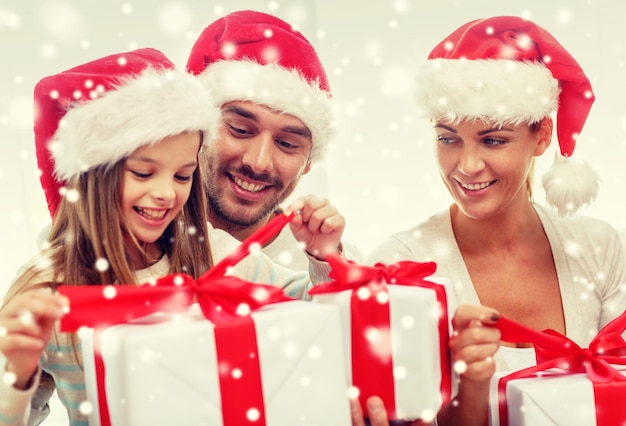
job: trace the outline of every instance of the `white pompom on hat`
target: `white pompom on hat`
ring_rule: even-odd
[[[229,14],[215,21],[205,28],[192,47],[187,64],[187,70],[198,77],[212,94],[217,106],[233,101],[251,101],[294,116],[301,120],[312,133],[312,149],[310,160],[314,162],[322,158],[335,133],[330,88],[326,73],[314,48],[304,36],[283,20],[268,14],[251,10],[241,10]]]
[[[548,203],[556,208],[560,214],[572,213],[596,198],[600,180],[593,169],[586,163],[569,159],[595,98],[590,83],[579,64],[549,32],[532,22],[515,16],[497,16],[472,21],[460,27],[438,44],[430,53],[428,59],[418,72],[416,87],[416,101],[426,117],[438,120],[443,119],[453,122],[469,119],[513,125],[537,122],[556,111],[556,129],[561,154],[542,180]]]
[[[187,131],[203,131],[205,144],[214,139],[217,133],[220,113],[197,78],[181,70],[176,70],[173,63],[158,50],[147,48],[107,56],[42,79],[35,87],[35,121],[34,125],[37,159],[40,172],[40,180],[45,193],[50,213],[54,217],[61,198],[61,190],[67,180],[95,167],[114,163],[129,155],[141,146],[156,143],[169,136],[174,136]]]

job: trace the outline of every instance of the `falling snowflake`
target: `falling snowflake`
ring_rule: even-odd
[[[82,401],[79,405],[79,412],[84,415],[87,416],[93,413],[93,405],[88,401]]]
[[[260,418],[260,412],[258,409],[254,408],[251,408],[247,410],[246,414],[246,418],[250,421],[255,422],[253,421],[258,421]]]

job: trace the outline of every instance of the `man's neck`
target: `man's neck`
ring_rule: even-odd
[[[222,218],[216,217],[209,215],[209,221],[214,228],[223,230],[231,235],[236,239],[240,241],[243,241],[256,231],[265,225],[269,220],[275,216],[278,212],[275,212],[253,225],[247,226],[241,226],[233,223]]]

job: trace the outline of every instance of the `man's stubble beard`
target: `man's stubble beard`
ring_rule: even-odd
[[[228,189],[217,187],[207,181],[205,181],[205,190],[207,197],[210,213],[218,217],[223,221],[239,227],[249,227],[257,224],[271,215],[282,202],[293,193],[299,179],[295,179],[281,194],[280,199],[273,195],[271,199],[265,201],[262,206],[251,207],[255,204],[242,199],[235,208],[229,208],[230,206],[224,202],[224,193]]]

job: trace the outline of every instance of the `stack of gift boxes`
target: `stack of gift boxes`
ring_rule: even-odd
[[[351,424],[349,397],[359,395],[362,402],[370,395],[381,395],[392,418],[431,418],[450,396],[451,388],[447,307],[443,285],[426,279],[435,271],[435,265],[408,262],[400,267],[368,267],[336,258],[329,259],[333,265],[332,281],[315,288],[312,302],[288,299],[277,287],[246,282],[227,274],[227,269],[248,253],[252,244],[262,243],[263,237],[257,233],[245,241],[237,251],[197,280],[182,274],[167,276],[154,283],[138,286],[62,287],[58,290],[70,298],[70,312],[61,320],[62,331],[77,331],[81,339],[91,425],[182,424],[237,426],[248,425],[287,426],[304,425],[347,426]]]
[[[70,312],[62,321],[62,330],[80,332],[91,425],[184,424],[237,426],[247,425],[288,426],[303,425],[350,426],[349,397],[357,397],[363,406],[369,395],[381,396],[390,419],[432,419],[455,391],[448,341],[450,328],[445,278],[434,277],[435,263],[401,262],[391,265],[364,266],[333,255],[327,259],[332,265],[331,282],[316,286],[311,292],[313,303],[289,299],[276,287],[245,282],[224,272],[249,252],[250,245],[261,242],[257,232],[234,253],[198,280],[181,274],[165,277],[153,283],[140,286],[90,287],[63,287],[59,289],[70,298]],[[536,346],[537,366],[517,372],[497,373],[492,382],[491,419],[493,425],[626,425],[626,378],[614,364],[626,364],[626,346],[621,336],[626,326],[626,314],[604,328],[588,349],[580,348],[562,335],[532,331],[503,317],[500,321],[503,340],[514,341],[522,336]]]

